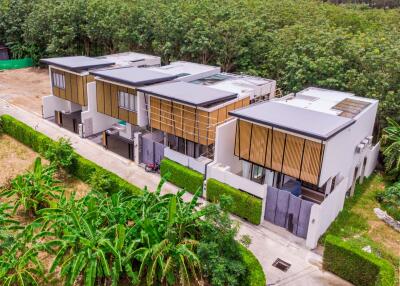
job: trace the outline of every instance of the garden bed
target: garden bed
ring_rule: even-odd
[[[343,210],[332,224],[321,240],[323,242],[326,236],[330,234],[340,238],[348,243],[353,247],[361,250],[366,247],[371,248],[372,253],[387,260],[398,270],[400,258],[399,254],[400,252],[400,233],[396,231],[378,218],[374,212],[374,208],[380,207],[379,203],[376,199],[376,194],[385,189],[385,182],[383,176],[376,172],[361,185],[357,185],[354,196],[345,201],[345,205]]]

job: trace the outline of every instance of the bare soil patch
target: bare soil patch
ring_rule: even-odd
[[[48,73],[48,69],[32,68],[25,68],[23,69],[0,71],[0,98],[2,98],[13,104],[31,112],[38,114],[42,114],[42,97],[51,94],[50,86],[50,82]]]

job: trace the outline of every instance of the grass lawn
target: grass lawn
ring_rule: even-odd
[[[378,218],[374,213],[373,209],[380,206],[375,197],[376,193],[385,188],[385,181],[383,177],[380,173],[374,173],[371,177],[364,181],[363,185],[357,185],[354,196],[346,200],[344,208],[325,234],[332,234],[342,238],[350,243],[355,247],[360,248],[367,246],[371,246],[373,252],[378,255],[390,261],[398,270],[400,258],[400,234]]]

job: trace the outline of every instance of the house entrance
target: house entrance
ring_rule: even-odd
[[[139,151],[140,157],[140,162],[146,164],[160,164],[160,163],[164,156],[164,149],[165,147],[163,143],[157,142],[154,137],[148,136],[146,135],[142,136],[140,140],[140,147]]]
[[[75,133],[79,133],[79,129],[78,125],[82,123],[81,116],[81,111],[78,111],[70,113],[64,113],[60,111],[55,111],[55,120],[58,125],[70,131]]]
[[[299,237],[306,238],[307,234],[310,216],[311,212],[311,208],[314,203],[303,199],[294,195],[290,192],[285,190],[281,190],[273,187],[268,187],[267,192],[265,215],[265,220],[266,220],[274,224],[285,228],[292,233]]]

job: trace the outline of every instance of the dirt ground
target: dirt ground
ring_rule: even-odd
[[[28,170],[32,169],[34,161],[38,154],[33,151],[28,147],[9,136],[3,134],[0,138],[0,186],[7,184],[8,181],[14,178],[19,174],[23,173]],[[76,192],[76,198],[80,198],[89,192],[89,186],[77,179],[72,177],[63,178],[62,184],[67,193]],[[44,163],[48,163],[45,160]]]
[[[51,94],[50,86],[50,82],[48,73],[48,69],[44,68],[43,69],[35,68],[25,68],[23,69],[0,71],[0,98],[4,99],[11,103],[24,109],[40,115],[42,114],[42,97]]]

